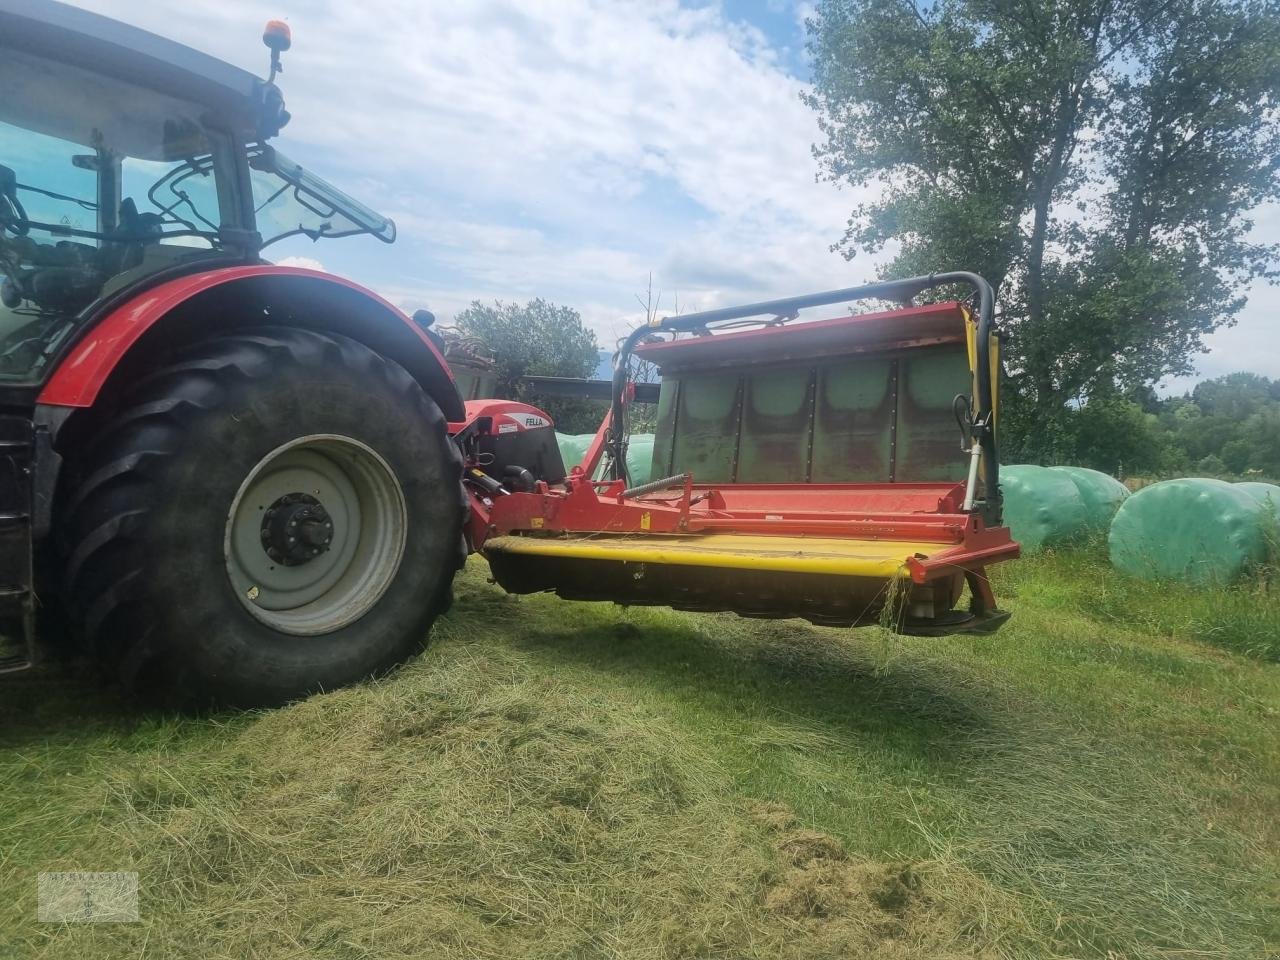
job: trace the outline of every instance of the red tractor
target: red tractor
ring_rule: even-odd
[[[274,81],[288,28],[268,25],[269,81],[165,39],[49,0],[0,0],[0,553],[0,629],[13,651],[0,670],[22,669],[33,660],[37,633],[66,632],[129,688],[185,703],[272,704],[388,670],[418,648],[449,601],[452,579],[470,551],[482,551],[507,590],[853,624],[884,622],[909,633],[992,629],[1001,622],[983,570],[1018,551],[999,521],[992,290],[973,274],[950,274],[669,319],[635,332],[617,354],[610,412],[584,462],[565,471],[547,415],[519,402],[462,399],[433,332],[370,291],[332,274],[268,264],[263,251],[285,236],[395,238],[395,226],[268,146],[289,117]],[[663,479],[636,487],[626,477],[628,360],[641,351],[663,370],[654,461]],[[956,302],[790,325],[799,309],[869,298],[901,300],[956,282],[973,289],[976,313]],[[755,329],[714,333],[749,321]],[[956,610],[966,583],[973,598]]]

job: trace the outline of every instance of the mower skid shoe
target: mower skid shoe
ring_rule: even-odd
[[[896,628],[895,632],[909,636],[936,637],[965,634],[993,634],[1011,617],[1011,612],[997,609],[983,614],[969,614],[952,621],[946,619],[932,620],[905,621]]]

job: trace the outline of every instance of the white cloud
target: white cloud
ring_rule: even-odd
[[[811,0],[802,0],[796,4],[794,11],[794,16],[797,24],[802,32],[806,29],[808,22],[812,20],[816,20],[818,11],[816,2],[811,2]]]
[[[322,262],[314,258],[303,256],[287,256],[275,261],[277,265],[281,266],[303,268],[318,271],[325,271],[325,267]]]
[[[1247,291],[1248,301],[1233,326],[1221,329],[1205,339],[1209,352],[1195,360],[1196,373],[1188,377],[1170,378],[1161,385],[1159,392],[1169,394],[1185,392],[1201,380],[1239,371],[1251,371],[1280,380],[1280,288],[1265,281],[1255,281]],[[1280,242],[1280,203],[1272,202],[1256,210],[1251,217],[1254,224],[1250,239],[1257,243]]]
[[[496,290],[510,297],[534,295],[621,311],[652,270],[656,288],[716,302],[852,284],[874,273],[870,261],[851,266],[828,249],[855,198],[815,179],[810,146],[819,137],[815,120],[798,98],[803,85],[782,69],[767,38],[754,27],[729,21],[715,5],[688,10],[672,0],[626,3],[586,0],[420,4],[397,0],[377,5],[284,0],[271,9],[289,20],[295,38],[280,81],[294,118],[280,145],[287,153],[397,218],[401,240],[383,255],[389,268],[363,257],[358,279],[376,286],[432,287],[447,268],[452,300]],[[169,8],[110,0],[86,0],[85,5],[159,32],[260,72],[267,54],[258,44],[255,5],[199,0]],[[325,260],[335,267],[347,265],[338,243],[326,247]]]
[[[1212,333],[1205,341],[1210,351],[1195,360],[1196,373],[1187,377],[1170,378],[1161,384],[1159,392],[1167,395],[1185,393],[1201,380],[1239,371],[1251,371],[1280,380],[1280,289],[1258,281],[1250,287],[1248,303],[1239,316],[1235,325]]]

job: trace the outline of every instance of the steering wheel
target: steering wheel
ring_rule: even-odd
[[[25,210],[17,196],[17,183],[15,171],[6,166],[0,164],[0,232],[7,231],[18,237],[28,235],[29,223]]]

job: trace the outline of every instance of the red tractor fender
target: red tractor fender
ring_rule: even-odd
[[[344,278],[305,268],[265,265],[247,265],[207,270],[161,283],[114,307],[80,339],[60,363],[39,394],[38,404],[78,408],[91,407],[126,355],[146,345],[172,346],[204,336],[224,326],[286,325],[344,334],[404,366],[439,406],[447,421],[461,421],[466,414],[446,361],[428,335],[398,308],[372,291]]]
[[[449,422],[449,428],[451,435],[458,432],[481,417],[489,417],[492,421],[490,431],[495,434],[521,433],[527,430],[554,426],[549,416],[541,409],[520,401],[485,399],[464,401],[465,416],[462,422]]]

